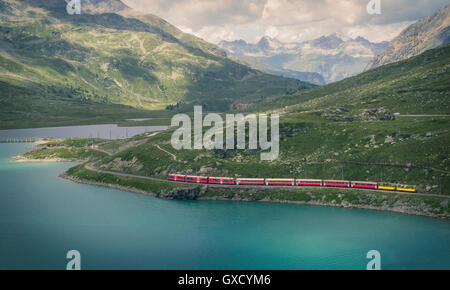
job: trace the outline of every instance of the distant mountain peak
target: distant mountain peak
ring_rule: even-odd
[[[312,41],[313,46],[315,46],[319,47],[323,49],[335,49],[339,47],[344,41],[340,36],[339,34],[335,33],[330,35],[321,37]]]
[[[262,37],[261,37],[260,41],[276,42],[280,42],[276,37],[264,36]]]
[[[341,40],[346,41],[350,40],[351,38],[344,34],[339,32],[335,32],[331,34],[328,37],[340,38]]]
[[[354,40],[360,42],[369,42],[367,39],[361,36],[357,36]]]
[[[244,40],[242,39],[238,39],[240,40],[230,41],[231,42],[229,43],[234,42],[238,44],[246,44],[248,43]]]
[[[248,43],[242,40],[232,41],[231,42],[223,41],[219,44],[229,55],[247,60],[250,58],[257,58],[259,67],[263,67],[262,63],[265,63],[266,67],[277,68],[286,72],[317,73],[323,76],[327,82],[331,82],[360,73],[371,59],[382,51],[388,44],[387,42],[377,43],[373,43],[362,37],[358,37],[354,39],[340,33],[333,33],[308,41],[300,42],[284,43],[277,39],[266,36],[262,37],[257,43]]]
[[[283,45],[278,39],[269,37],[270,36],[263,36],[257,44],[260,48],[264,50],[271,49],[276,49]]]

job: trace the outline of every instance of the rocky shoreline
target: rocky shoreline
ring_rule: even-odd
[[[293,201],[276,199],[262,199],[258,200],[246,199],[230,199],[221,197],[211,198],[204,198],[202,197],[196,200],[203,201],[227,201],[250,202],[278,203],[287,204],[307,205],[316,206],[333,207],[351,209],[359,209],[381,211],[398,213],[418,216],[427,217],[446,220],[450,221],[450,215],[444,215],[432,214],[410,210],[392,208],[384,207],[377,207],[373,206],[348,204],[343,205],[330,203],[314,202]]]
[[[77,178],[64,173],[59,176],[77,183],[107,187],[130,192],[152,196],[163,199],[180,200],[216,201],[256,202],[292,204],[320,206],[345,208],[352,209],[360,209],[382,211],[392,212],[420,216],[441,219],[450,221],[450,216],[448,212],[443,214],[438,214],[427,211],[421,211],[411,207],[400,206],[398,207],[378,206],[355,204],[347,202],[339,203],[327,202],[312,200],[314,201],[299,201],[280,199],[272,199],[268,197],[260,198],[253,196],[253,193],[273,192],[275,189],[265,189],[263,190],[250,188],[245,190],[239,189],[239,192],[243,193],[249,197],[241,196],[235,193],[237,189],[223,187],[219,188],[210,188],[207,186],[198,186],[187,188],[176,188],[168,191],[164,190],[157,192],[149,192],[132,187],[123,186],[115,184],[106,183]],[[216,195],[206,195],[212,192]]]

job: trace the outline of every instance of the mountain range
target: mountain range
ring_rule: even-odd
[[[184,33],[161,18],[150,14],[138,14],[118,0],[83,0],[81,15],[67,15],[66,2],[62,0],[1,0],[0,5],[0,70],[1,120],[12,120],[48,118],[72,108],[77,104],[92,102],[108,105],[117,104],[146,109],[162,109],[177,104],[177,108],[189,108],[195,104],[201,104],[209,110],[227,111],[232,105],[246,104],[267,98],[273,98],[315,86],[298,80],[268,74],[229,59],[223,50],[192,35]],[[41,109],[44,105],[46,114]]]
[[[288,96],[256,104],[253,110],[257,111],[278,110],[284,110],[294,112],[301,112],[306,111],[317,112],[321,110],[334,117],[339,116],[335,119],[329,118],[335,121],[346,121],[355,120],[365,113],[386,115],[384,120],[395,119],[394,113],[405,115],[450,115],[450,84],[449,80],[450,74],[450,44],[426,51],[419,55],[397,62],[381,66],[358,75],[344,80]]]
[[[372,69],[387,64],[403,60],[420,54],[427,50],[441,46],[442,46],[450,42],[450,4],[435,12],[437,13],[426,17],[411,25],[401,32],[400,35],[393,39],[388,47],[380,54],[373,59],[367,66],[365,70]]]
[[[362,37],[358,37],[353,39],[338,33],[330,34],[313,40],[296,43],[284,43],[275,38],[265,37],[261,38],[259,42],[255,43],[248,43],[244,40],[228,41],[223,41],[218,44],[232,56],[256,68],[272,73],[294,77],[293,72],[304,73],[297,78],[319,84],[334,82],[357,74],[363,71],[366,66],[373,58],[384,50],[388,46],[388,42],[373,43]],[[318,74],[323,76],[322,82]]]
[[[409,27],[384,50],[388,43],[372,43],[360,36],[354,39],[338,34],[334,34],[299,43],[283,43],[275,38],[264,37],[257,43],[253,44],[243,41],[221,42],[220,47],[183,32],[159,17],[149,14],[139,14],[118,0],[82,0],[82,14],[70,16],[66,13],[65,0],[5,0],[0,2],[0,119],[2,128],[39,126],[56,123],[99,121],[98,116],[124,116],[145,115],[146,110],[165,109],[182,111],[191,110],[193,105],[201,104],[208,110],[224,111],[239,108],[248,108],[252,105],[271,104],[283,103],[292,96],[314,95],[322,89],[314,89],[311,93],[303,91],[328,82],[332,82],[361,72],[372,58],[375,66],[387,62],[395,61],[448,42],[448,14],[449,6]],[[419,88],[412,93],[407,84],[396,92],[400,94],[406,90],[420,99]],[[336,87],[328,85],[325,90],[331,95]],[[448,96],[443,90],[439,92],[435,99]],[[386,95],[398,99],[397,93],[389,91]],[[341,102],[347,102],[343,93]],[[435,91],[431,90],[427,93],[433,95]],[[341,84],[355,84],[350,81]]]

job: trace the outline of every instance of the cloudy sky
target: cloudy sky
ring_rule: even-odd
[[[371,15],[367,13],[366,7],[369,2],[374,0],[122,0],[127,5],[141,12],[147,12],[160,16],[185,32],[192,33],[208,41],[216,43],[222,40],[230,40],[243,39],[249,42],[256,42],[263,36],[275,37],[284,42],[298,42],[315,38],[337,32],[351,37],[362,36],[374,42],[393,39],[405,27],[423,17],[430,15],[440,8],[450,3],[450,0],[379,0],[381,4],[381,15]]]

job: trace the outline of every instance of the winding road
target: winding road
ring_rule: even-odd
[[[174,161],[178,161],[176,155],[162,148],[158,145],[157,144],[153,144],[155,147],[164,152],[172,156],[172,157]]]

